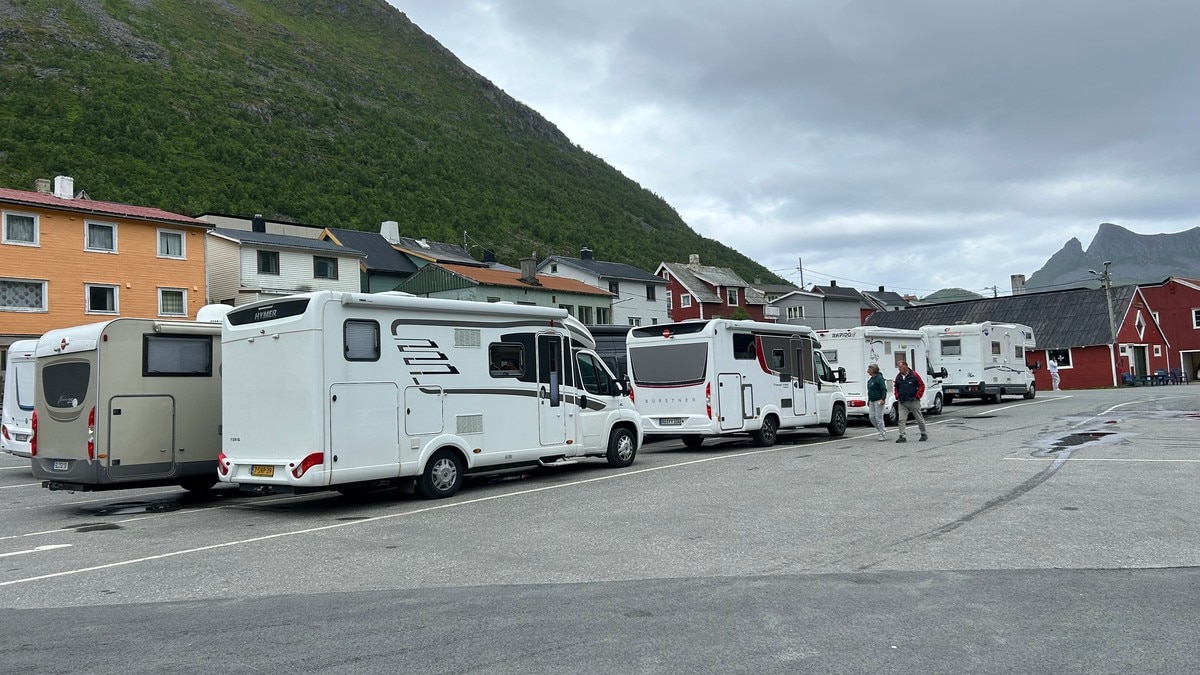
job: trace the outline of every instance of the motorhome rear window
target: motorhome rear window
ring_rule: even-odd
[[[213,336],[155,334],[143,336],[143,376],[152,377],[211,377],[213,370]]]
[[[14,364],[13,369],[16,385],[15,389],[18,407],[27,411],[34,409],[34,396],[35,364],[31,361],[23,361]]]
[[[66,362],[45,366],[42,370],[42,389],[45,402],[50,408],[63,409],[76,408],[82,404],[86,396],[89,384],[91,364],[87,362]]]
[[[942,356],[961,356],[961,340],[957,339],[952,340],[941,340],[940,351]]]
[[[757,355],[755,341],[755,336],[751,334],[733,333],[731,336],[733,355],[735,359],[750,360],[756,359]]]
[[[368,320],[347,320],[344,325],[344,356],[347,361],[378,361],[380,357],[380,327],[376,321]]]
[[[707,366],[708,344],[704,342],[641,346],[630,349],[630,366],[635,384],[647,386],[679,386],[699,383],[705,381]]]
[[[226,315],[230,325],[237,326],[301,315],[305,312],[309,303],[308,297],[294,300],[287,300],[264,305],[258,305],[232,311]]]

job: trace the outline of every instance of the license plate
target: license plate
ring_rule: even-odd
[[[659,424],[662,426],[680,426],[684,423],[684,418],[678,417],[665,417],[659,419]]]
[[[24,434],[16,433],[14,435],[16,441],[20,442],[24,442],[28,441],[30,434]]]
[[[69,469],[69,462],[65,461],[54,461],[52,469],[56,471],[65,471]]]
[[[251,470],[251,475],[257,477],[273,477],[274,473],[274,466],[266,465],[252,465]]]

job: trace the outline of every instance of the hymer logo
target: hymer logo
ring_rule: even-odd
[[[278,309],[272,306],[268,306],[259,309],[255,312],[253,320],[256,322],[270,320],[276,318],[278,315]]]

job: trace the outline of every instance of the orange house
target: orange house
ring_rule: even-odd
[[[159,209],[98,201],[74,193],[72,178],[60,176],[51,181],[39,179],[36,192],[0,188],[0,349],[17,339],[36,338],[51,329],[102,321],[120,316],[129,317],[192,319],[206,301],[205,232],[211,227],[209,223]]]

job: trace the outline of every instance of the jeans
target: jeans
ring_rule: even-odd
[[[922,435],[926,435],[926,427],[925,422],[920,405],[920,401],[915,400],[911,401],[898,401],[898,429],[900,439],[905,437],[906,424],[907,418],[911,415],[916,421]]]
[[[881,400],[877,401],[868,401],[868,413],[869,419],[873,426],[877,429],[881,436],[885,436],[885,426],[884,415],[885,417],[884,407],[885,401]]]

